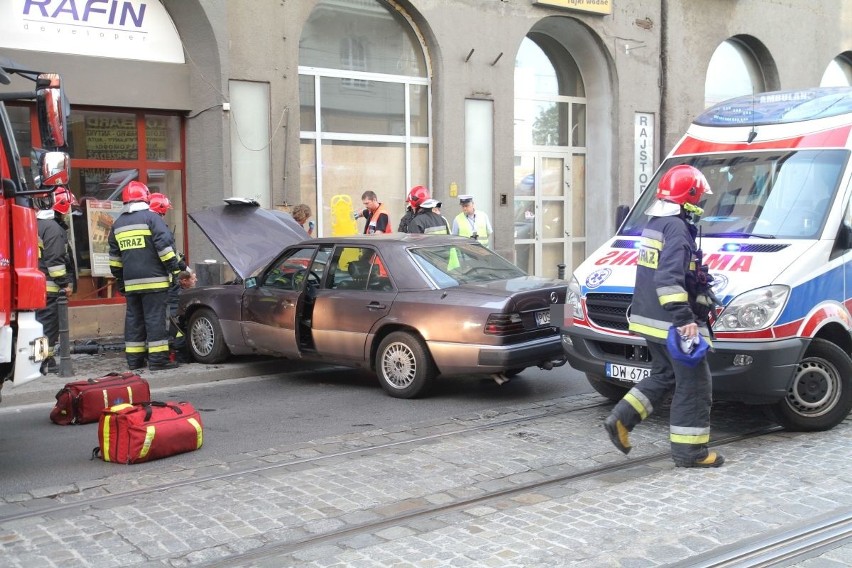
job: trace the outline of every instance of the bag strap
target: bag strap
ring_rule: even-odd
[[[100,447],[94,447],[91,454],[90,461],[100,457]]]

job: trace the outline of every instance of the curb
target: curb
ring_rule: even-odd
[[[175,370],[150,372],[144,369],[138,374],[150,382],[152,390],[167,387],[191,385],[268,374],[287,372],[301,368],[302,362],[294,361],[293,369],[287,368],[291,362],[284,359],[265,359],[244,362],[238,361],[214,365],[205,365],[197,363],[183,365]],[[107,370],[102,372],[98,371],[77,374],[71,377],[59,378],[54,375],[38,379],[21,387],[17,391],[14,386],[3,388],[0,409],[6,409],[10,407],[44,403],[54,403],[56,394],[66,383],[95,376],[102,376],[111,371]],[[125,372],[126,366],[121,368],[112,370]],[[286,360],[288,364],[282,365]]]

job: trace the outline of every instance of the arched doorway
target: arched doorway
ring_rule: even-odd
[[[586,101],[583,81],[576,64],[568,52],[547,36],[532,33],[523,40],[516,59],[515,74],[515,250],[517,265],[530,274],[554,276],[559,263],[574,267],[570,259],[573,245],[585,241],[583,206],[585,191],[585,167]],[[580,215],[573,215],[574,206],[580,210]]]

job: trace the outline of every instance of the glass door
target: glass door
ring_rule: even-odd
[[[565,264],[567,275],[583,260],[585,244],[584,205],[585,155],[567,152],[530,151],[518,153],[515,157],[515,206],[514,225],[516,264],[527,273],[547,277],[557,277],[559,264]]]

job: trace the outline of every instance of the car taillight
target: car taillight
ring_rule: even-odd
[[[486,334],[503,335],[520,332],[524,329],[520,314],[516,313],[507,314],[501,313],[490,314],[486,322],[484,330]]]

